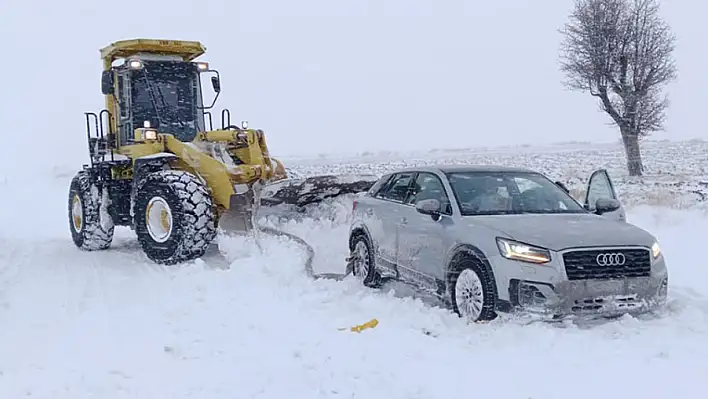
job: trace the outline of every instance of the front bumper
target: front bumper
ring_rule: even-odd
[[[519,311],[556,318],[567,316],[587,316],[610,317],[623,314],[641,314],[660,308],[666,303],[668,290],[668,274],[663,256],[651,260],[650,270],[645,275],[627,276],[620,278],[604,278],[597,276],[578,277],[576,268],[574,275],[570,279],[561,253],[556,255],[552,263],[543,265],[531,265],[498,257],[493,261],[498,287],[499,299],[514,311]]]
[[[613,316],[623,314],[639,314],[654,310],[664,305],[667,297],[668,277],[653,276],[612,280],[600,280],[566,281],[553,285],[546,283],[522,280],[512,280],[509,286],[511,303],[518,309],[532,313],[540,314],[554,317],[571,316]]]

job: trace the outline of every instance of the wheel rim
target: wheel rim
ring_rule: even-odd
[[[75,231],[80,232],[83,226],[83,209],[81,199],[78,194],[74,194],[72,201],[71,215],[72,219],[72,223]]]
[[[356,260],[354,266],[354,275],[358,280],[363,282],[367,277],[370,269],[369,254],[368,248],[363,241],[358,241],[355,247],[355,252]]]
[[[165,200],[159,197],[153,197],[148,203],[146,210],[146,224],[148,232],[152,239],[158,242],[164,242],[168,240],[171,235],[173,222],[171,210],[169,206]]]
[[[455,288],[455,296],[457,307],[461,316],[469,318],[476,321],[481,315],[484,302],[484,294],[482,281],[474,271],[470,269],[465,269],[459,274]]]

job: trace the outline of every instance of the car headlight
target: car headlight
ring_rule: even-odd
[[[497,238],[497,244],[501,255],[508,259],[510,259],[539,264],[550,262],[551,258],[550,253],[547,249],[532,246],[522,243],[502,238]]]
[[[659,246],[658,242],[655,241],[651,247],[652,255],[654,259],[658,258],[661,254],[661,250]]]

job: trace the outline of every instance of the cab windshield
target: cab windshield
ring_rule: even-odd
[[[201,110],[197,107],[201,106],[200,87],[199,77],[196,65],[190,62],[158,61],[143,61],[143,68],[132,72],[131,83],[131,94],[134,127],[142,127],[146,120],[161,132],[172,134],[181,141],[191,141],[195,138],[198,131],[203,130],[203,116]]]
[[[526,172],[450,172],[446,174],[463,216],[517,214],[582,213],[587,212],[583,207],[561,188],[541,174]]]

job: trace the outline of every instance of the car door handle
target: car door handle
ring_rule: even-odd
[[[408,223],[407,219],[405,218],[401,218],[400,223],[402,225],[407,225]]]

